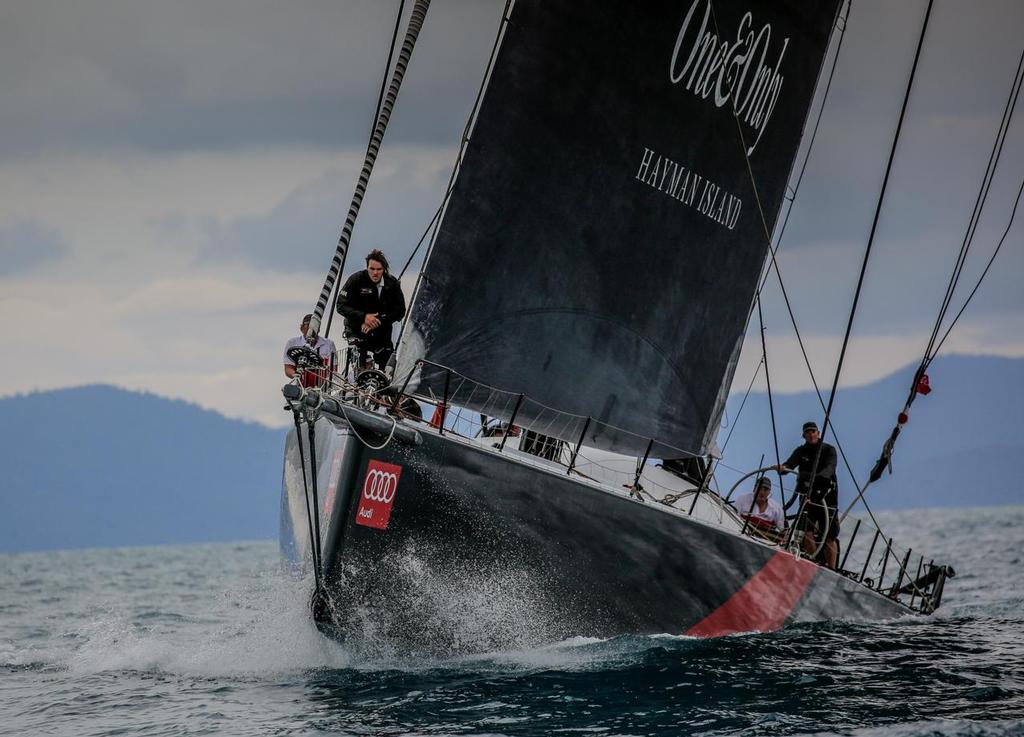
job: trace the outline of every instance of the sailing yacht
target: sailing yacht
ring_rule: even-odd
[[[875,619],[936,610],[950,568],[921,562],[916,569],[877,530],[868,557],[883,557],[882,575],[819,565],[791,529],[765,536],[714,482],[715,439],[817,81],[839,10],[839,0],[812,3],[699,0],[581,4],[567,0],[517,0],[507,8],[487,77],[401,333],[397,362],[387,374],[344,370],[305,387],[296,380],[283,388],[296,422],[285,449],[281,543],[285,556],[314,579],[313,616],[325,632],[339,636],[372,625],[411,640],[455,637],[442,626],[453,609],[474,610],[485,642],[498,645],[513,623],[526,623],[541,638],[652,633],[715,636],[833,618]],[[428,3],[418,0],[359,184],[365,187],[386,123]],[[359,189],[315,316],[314,333],[332,301],[361,194]],[[753,469],[744,478],[751,486],[766,469]]]

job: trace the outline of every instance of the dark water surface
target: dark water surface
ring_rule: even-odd
[[[872,624],[834,622],[704,641],[671,636],[582,639],[451,658],[407,658],[388,650],[385,632],[371,646],[340,645],[323,640],[307,621],[305,588],[279,573],[274,543],[83,551],[0,556],[0,734],[86,735],[427,734],[517,735],[590,733],[608,735],[748,735],[843,734],[866,735],[1024,735],[1024,507],[998,509],[912,512],[885,515],[886,527],[901,540],[953,564],[959,575],[947,585],[944,607],[936,616]],[[462,627],[471,638],[475,617],[467,611]],[[529,621],[523,621],[523,642],[530,642]]]

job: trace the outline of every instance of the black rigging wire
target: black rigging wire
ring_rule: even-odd
[[[918,393],[918,389],[927,370],[985,279],[1012,226],[1024,187],[1024,181],[1019,190],[1006,228],[981,274],[962,306],[939,340],[938,337],[963,270],[1002,152],[1024,78],[1024,50],[1022,50],[986,168],[965,234],[946,289],[945,295],[920,363],[914,374],[908,395],[898,421],[883,445],[882,450],[869,475],[869,485],[879,479],[887,467],[891,470],[891,459],[895,445],[910,408]],[[862,499],[867,486],[859,490],[858,499]],[[852,508],[852,504],[843,513],[844,518]]]
[[[424,242],[433,243],[440,224],[441,217],[454,190],[455,183],[470,137],[470,132],[478,112],[484,91],[490,76],[504,30],[509,20],[509,13],[513,0],[506,0],[481,82],[461,137],[459,149],[444,194],[440,203],[399,273],[398,279],[401,280]],[[413,292],[413,302],[420,283],[430,248],[421,265]],[[410,320],[411,306],[400,326],[396,354],[400,347],[406,321]]]
[[[765,373],[774,446],[776,462],[777,467],[781,465],[781,458],[779,448],[778,437],[773,397],[771,389],[770,375],[765,336],[765,328],[762,309],[761,300],[757,299],[757,304],[762,352],[762,359],[765,369]],[[785,502],[782,481],[782,471],[779,467],[777,471],[778,477],[780,498]]]
[[[293,409],[293,414],[300,465],[303,479],[304,495],[307,513],[308,535],[310,543],[310,552],[314,574],[314,595],[319,596],[321,592],[321,565],[318,526],[319,507],[311,503],[307,467],[303,445],[300,411]]]
[[[805,156],[796,180],[786,199],[789,203],[778,233],[773,251],[777,252],[780,246],[793,209],[796,197],[803,180],[820,126],[824,110],[827,103],[845,34],[847,20],[852,9],[852,0],[848,0],[845,14],[838,16],[836,22],[839,32],[834,55],[816,118],[808,144]],[[759,296],[770,274],[770,265],[760,281],[756,295]]]
[[[382,78],[370,132],[371,141],[379,117],[387,87],[399,30],[404,11],[405,0],[400,0],[399,6],[387,59]],[[329,336],[339,289],[343,279],[339,278],[335,283],[328,307],[328,314],[327,323],[323,334],[325,339]],[[343,277],[343,273],[339,271],[339,277]]]
[[[802,357],[821,407],[825,409],[826,404],[812,367],[776,257],[796,197],[810,158],[836,69],[849,15],[852,9],[852,0],[848,1],[845,15],[837,14],[836,25],[839,29],[839,35],[828,78],[803,164],[789,199],[790,203],[773,249],[771,235],[768,231],[766,219],[761,208],[753,173],[749,166],[749,158],[747,163],[754,194],[757,201],[766,240],[769,245],[769,261],[766,271],[755,294],[755,299],[759,301],[765,283],[773,270],[777,279],[791,325],[794,331]],[[834,425],[831,426],[837,448],[847,471],[859,493],[861,488]],[[746,149],[743,133],[737,119],[737,129],[742,151]],[[712,5],[712,18],[718,33],[717,18]]]
[[[949,283],[918,372],[915,376],[914,386],[937,354],[941,346],[971,299],[974,295],[1005,238],[1004,234],[981,278],[963,306],[939,341],[938,337],[966,262],[1000,158],[1019,95],[1024,75],[1024,50],[1023,48],[1000,122],[983,178]],[[907,403],[912,400],[915,392],[913,387]],[[1016,203],[1013,210],[1014,215],[1017,207]],[[1013,214],[1009,222],[1012,226]]]
[[[834,377],[816,454],[809,478],[811,486],[798,514],[794,529],[798,526],[811,495],[821,457],[830,418],[849,342],[863,284],[874,241],[887,187],[907,110],[934,0],[929,0],[926,10],[896,128],[875,210],[871,228],[862,263]]]
[[[1018,191],[1008,224],[984,269],[965,301],[934,349],[934,355],[938,354],[945,341],[975,295],[987,275],[1011,228],[1024,190],[1024,179]]]
[[[763,357],[762,360],[757,366],[748,386],[740,405],[734,418],[728,434],[720,449],[723,456],[741,415],[754,383],[764,363]]]
[[[484,73],[461,137],[459,151],[441,202],[399,274],[399,280],[404,275],[427,236],[436,225],[453,191],[455,180],[461,164],[469,138],[470,130],[476,117],[488,79],[490,75],[504,29],[509,17],[509,10],[513,0],[506,0],[503,11]]]

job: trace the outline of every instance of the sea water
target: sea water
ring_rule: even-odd
[[[0,555],[0,733],[26,735],[444,735],[520,735],[590,733],[604,735],[1024,735],[1024,507],[996,509],[916,511],[883,515],[887,532],[955,567],[958,575],[947,584],[943,607],[936,615],[869,624],[838,621],[791,627],[779,632],[699,640],[668,634],[540,643],[531,640],[529,617],[515,624],[529,644],[469,655],[412,657],[387,647],[387,632],[376,632],[376,647],[327,641],[311,626],[307,613],[308,587],[282,573],[273,542]],[[460,624],[469,638],[480,628],[471,607]]]

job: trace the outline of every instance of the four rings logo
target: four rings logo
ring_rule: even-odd
[[[398,479],[398,474],[378,469],[368,470],[362,496],[367,500],[388,503],[393,501],[397,489]]]
[[[356,515],[355,523],[379,529],[387,529],[392,506],[397,492],[402,466],[371,460],[368,465]]]

